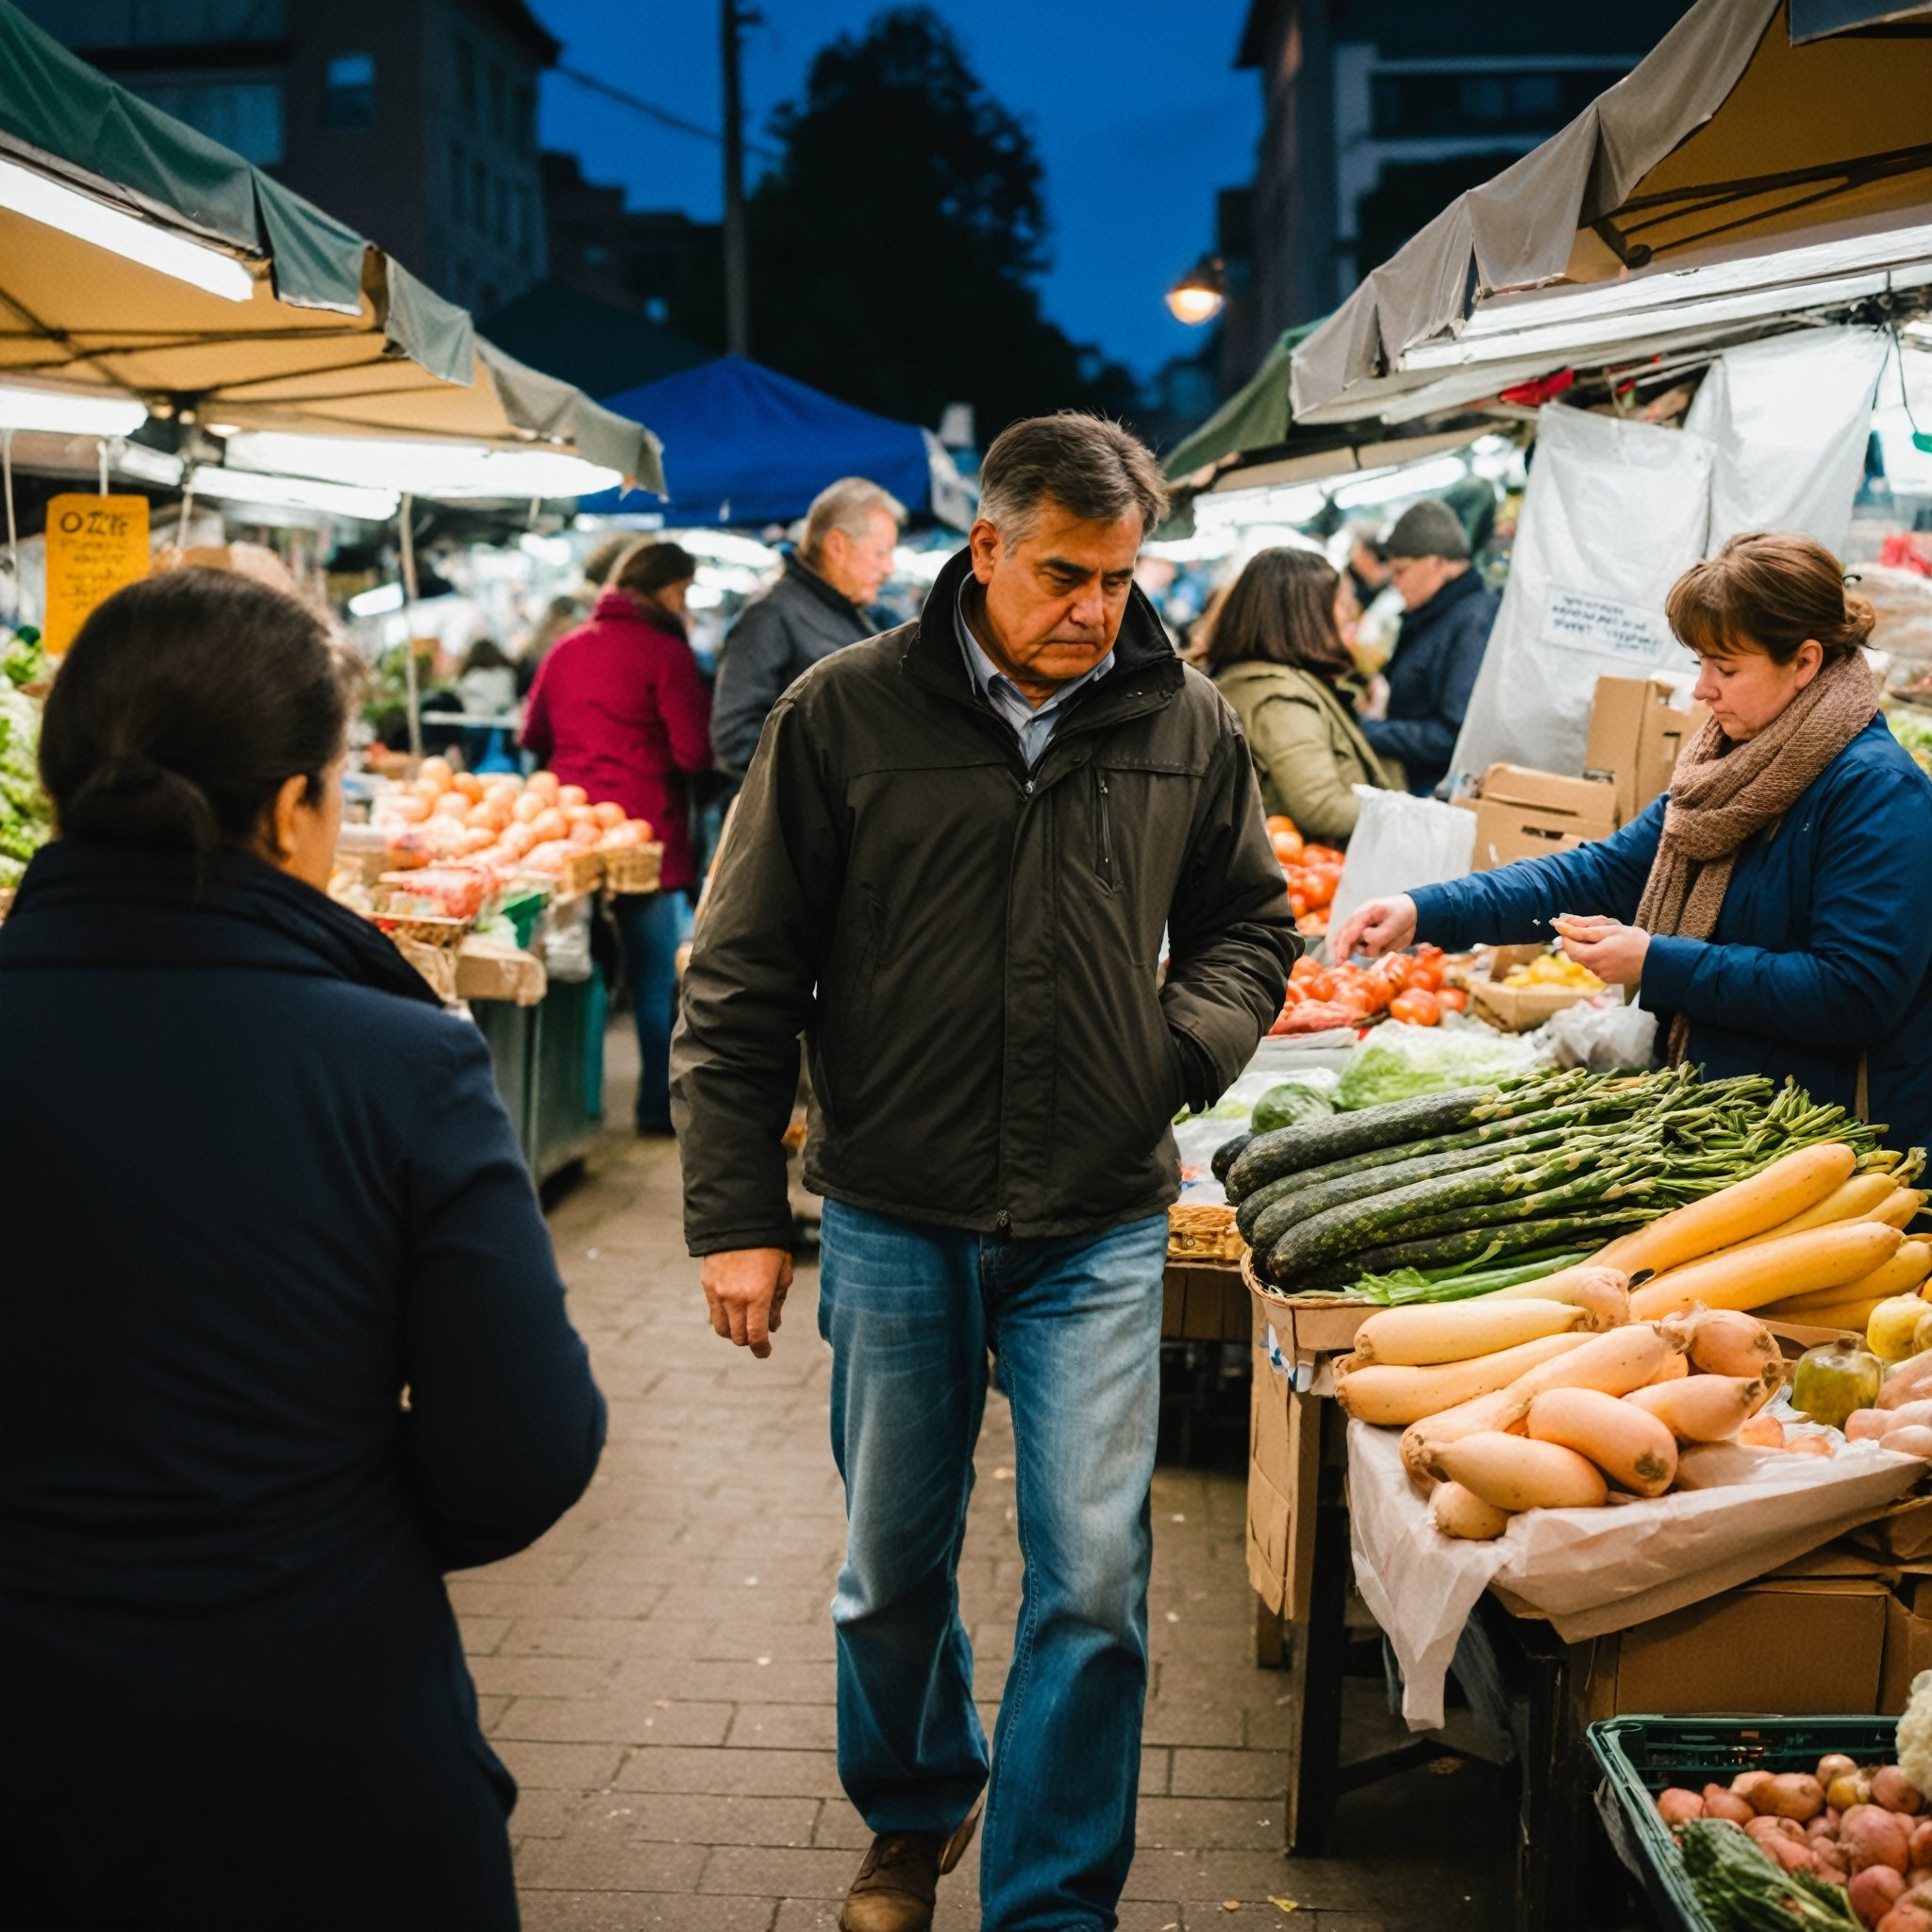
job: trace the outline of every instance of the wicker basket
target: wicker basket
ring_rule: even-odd
[[[1193,1262],[1243,1260],[1249,1250],[1237,1225],[1234,1208],[1224,1205],[1177,1204],[1170,1208],[1168,1255],[1173,1259]]]
[[[575,853],[564,865],[558,876],[561,890],[570,893],[585,893],[596,891],[604,879],[606,855],[597,849]]]
[[[614,894],[651,894],[660,890],[664,847],[660,842],[606,850],[602,854],[606,890]]]
[[[409,941],[418,945],[454,950],[475,922],[428,914],[378,912],[374,916],[375,924],[393,940]]]

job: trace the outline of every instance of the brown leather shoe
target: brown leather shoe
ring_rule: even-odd
[[[978,1824],[979,1808],[977,1805],[948,1840],[936,1833],[896,1832],[876,1835],[850,1889],[840,1923],[841,1932],[930,1932],[938,1878],[955,1868],[969,1846]]]

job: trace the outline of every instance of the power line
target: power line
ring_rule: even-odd
[[[700,125],[591,75],[571,67],[559,65],[552,71],[579,85],[613,99],[669,129],[722,145],[725,140],[722,132]],[[781,158],[776,150],[747,141],[744,149],[764,158],[775,160]]]

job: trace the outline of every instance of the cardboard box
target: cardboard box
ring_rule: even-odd
[[[1251,1584],[1271,1611],[1294,1623],[1307,1620],[1314,1545],[1314,1503],[1318,1492],[1323,1400],[1294,1389],[1293,1359],[1258,1296],[1253,1309],[1253,1362],[1246,1549]]]
[[[1915,1678],[1921,1673],[1932,1669],[1932,1618],[1895,1597],[1889,1604],[1882,1673],[1877,1711],[1885,1716],[1902,1714]]]
[[[472,936],[466,936],[456,955],[455,988],[457,996],[465,1000],[491,1000],[530,1007],[542,1000],[547,989],[547,974],[542,962],[525,951]]]
[[[1767,1577],[1641,1624],[1576,1646],[1579,1696],[1586,1723],[1624,1713],[1690,1714],[1861,1714],[1878,1712],[1890,1682],[1888,1645],[1901,1669],[1919,1632],[1890,1634],[1900,1607],[1881,1574],[1857,1574]]]
[[[1476,871],[1494,869],[1524,858],[1548,856],[1606,836],[1616,829],[1616,786],[1604,780],[1565,776],[1512,765],[1493,764],[1484,773],[1475,801],[1476,829],[1473,868]]]
[[[1631,821],[1668,787],[1682,749],[1708,719],[1707,708],[1696,702],[1682,709],[1674,703],[1675,689],[1669,681],[1606,676],[1597,680],[1584,759],[1586,776],[1608,779],[1614,786],[1617,824]]]
[[[1249,1293],[1237,1264],[1170,1261],[1164,1273],[1162,1340],[1239,1341],[1250,1336]]]
[[[1504,983],[1508,973],[1541,957],[1547,949],[1539,945],[1501,946],[1494,950],[1489,975],[1469,975],[1464,982],[1472,1003],[1481,1014],[1505,1031],[1528,1032],[1568,1007],[1601,996],[1597,991],[1556,986],[1510,987]]]

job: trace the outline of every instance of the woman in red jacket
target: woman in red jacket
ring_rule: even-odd
[[[636,1123],[641,1133],[670,1132],[668,1057],[675,997],[675,958],[683,896],[696,882],[689,778],[710,768],[708,692],[688,641],[683,608],[697,566],[691,555],[675,543],[644,539],[620,558],[587,624],[560,639],[544,659],[528,698],[522,741],[565,783],[582,786],[594,801],[615,800],[632,816],[649,820],[664,847],[661,890],[653,895],[624,895],[613,901],[632,979],[641,1058]]]

